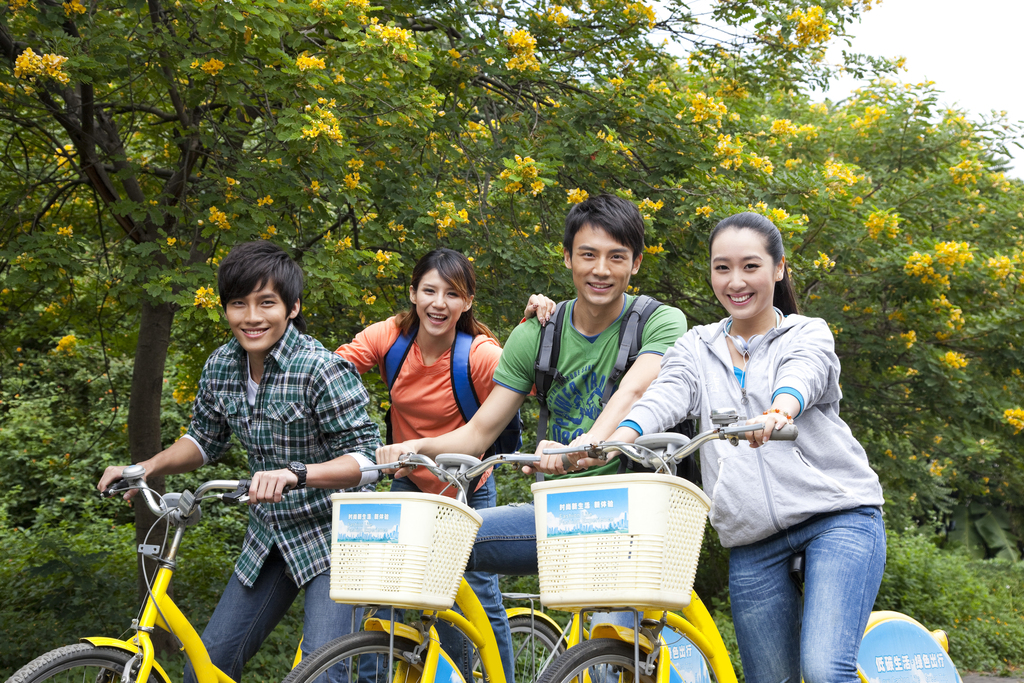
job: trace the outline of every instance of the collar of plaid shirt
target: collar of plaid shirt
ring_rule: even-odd
[[[290,324],[281,339],[268,353],[263,375],[253,408],[245,401],[246,352],[233,337],[203,372],[209,375],[209,390],[217,398],[212,406],[194,405],[193,428],[201,433],[218,433],[215,421],[228,426],[247,450],[250,473],[280,469],[292,461],[318,464],[355,450],[372,459],[380,436],[364,410],[369,396],[350,365]],[[235,571],[241,583],[251,587],[273,545],[279,546],[295,584],[301,586],[330,566],[331,490],[307,489],[290,492],[280,503],[251,505],[249,525]],[[226,450],[227,443],[212,448],[218,454]],[[309,400],[311,391],[317,391],[314,402]]]

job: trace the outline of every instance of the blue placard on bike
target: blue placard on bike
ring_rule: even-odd
[[[570,491],[551,493],[546,497],[547,515],[547,537],[595,534],[628,533],[628,488],[614,488],[583,491]]]
[[[401,504],[350,504],[338,506],[339,512],[336,528],[337,532],[337,542],[358,542],[399,543],[399,527],[401,516]]]
[[[928,632],[919,626],[907,621],[892,619],[880,623],[867,632],[862,641],[858,657],[858,666],[871,683],[894,683],[908,681],[919,683],[960,683],[960,676],[947,654]]]

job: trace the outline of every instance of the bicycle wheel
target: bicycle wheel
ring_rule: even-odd
[[[634,656],[634,649],[632,645],[618,640],[599,638],[586,641],[570,649],[560,656],[541,673],[540,683],[655,683],[655,674],[635,677]],[[641,651],[641,664],[647,656]]]
[[[57,683],[118,683],[127,662],[133,657],[131,653],[113,648],[97,647],[87,643],[82,643],[62,647],[42,655],[27,664],[8,679],[7,683],[38,683],[44,681],[53,681]],[[158,676],[152,675],[149,680],[160,680]]]
[[[509,619],[511,631],[515,665],[515,683],[532,683],[538,680],[540,673],[565,651],[565,643],[560,633],[545,621],[533,618],[528,614],[520,614]]]
[[[305,683],[314,681],[330,668],[338,667],[331,677],[355,683],[388,683],[388,672],[389,634],[382,632],[357,632],[336,639],[324,645],[307,657],[289,673],[282,683]],[[396,636],[394,640],[394,658],[390,663],[391,683],[415,683],[419,681],[422,673],[422,663],[413,653],[418,645],[412,640]]]

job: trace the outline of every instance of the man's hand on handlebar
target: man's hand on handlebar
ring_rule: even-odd
[[[414,453],[418,452],[418,439],[405,442],[381,446],[376,451],[376,463],[380,465],[397,462],[401,455],[408,453]],[[394,468],[383,470],[384,473],[391,475],[395,478],[401,478],[406,476],[411,471],[407,468]]]
[[[104,472],[96,486],[97,489],[101,494],[105,492],[114,484],[122,479],[122,473],[126,466],[108,466]],[[123,499],[127,501],[132,499],[138,493],[137,489],[127,490],[123,495]]]
[[[252,478],[249,489],[249,504],[264,503],[276,503],[281,501],[286,490],[293,488],[298,485],[298,477],[288,469],[275,470],[258,472]]]

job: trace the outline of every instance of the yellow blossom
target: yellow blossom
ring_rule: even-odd
[[[68,355],[73,355],[78,342],[77,338],[74,334],[70,334],[61,338],[58,342],[55,348],[55,352],[60,353],[64,353]]]
[[[979,162],[971,160],[965,160],[956,165],[949,168],[948,170],[955,184],[962,185],[974,184],[978,181],[981,171],[981,166]]]
[[[376,296],[366,291],[361,299],[368,305],[373,305],[376,300]]]
[[[351,190],[354,190],[358,188],[360,183],[360,173],[352,173],[344,176],[343,180],[346,187]]]
[[[177,242],[177,238],[173,237],[168,237],[166,241],[167,245],[171,247],[175,246]]]
[[[998,255],[988,259],[986,263],[987,267],[993,270],[993,275],[996,280],[1004,281],[1012,275],[1016,269],[1014,261],[1008,257],[1003,255]]]
[[[211,76],[214,76],[225,68],[225,64],[221,61],[215,58],[212,58],[206,62],[200,67],[202,71]]]
[[[940,362],[955,370],[964,368],[968,365],[968,361],[964,354],[953,351],[949,351],[939,358]]]
[[[66,85],[70,82],[70,78],[63,70],[64,64],[68,61],[67,57],[48,53],[41,56],[34,53],[31,48],[27,48],[16,58],[14,74],[16,78],[27,79],[39,78],[44,79],[49,78]]]
[[[911,255],[908,256],[904,265],[904,272],[911,276],[920,278],[922,284],[938,284],[944,287],[949,287],[949,278],[945,275],[939,275],[932,266],[933,260],[931,254],[922,254],[915,250]]]
[[[819,267],[823,270],[828,271],[836,266],[835,261],[830,259],[830,258],[825,252],[819,252],[818,259],[814,260],[813,263],[814,267],[818,268]]]
[[[393,26],[381,26],[377,18],[373,16],[366,28],[367,35],[375,36],[385,45],[394,47],[395,51],[399,48],[411,49],[415,48],[415,42],[411,31]]]
[[[714,127],[720,127],[722,117],[729,111],[724,102],[718,101],[702,92],[698,92],[690,95],[690,105],[689,110],[692,114],[692,122],[699,123],[706,121],[714,120]],[[676,115],[677,120],[682,118],[682,111]]]
[[[665,250],[662,244],[656,245],[650,245],[644,248],[647,254],[654,255],[664,252]]]
[[[363,168],[364,164],[365,165],[363,161],[359,159],[351,159],[345,163],[348,167],[348,168],[354,171],[357,171]]]
[[[656,24],[656,16],[653,8],[641,2],[628,2],[622,13],[630,20],[641,24],[649,28],[653,28]]]
[[[1022,431],[1024,431],[1024,409],[1018,408],[1004,410],[1004,418],[1007,422],[1009,424],[1015,428],[1015,434],[1018,434]]]
[[[567,203],[572,204],[578,204],[588,199],[589,195],[587,191],[579,188],[575,188],[573,189],[567,190]]]
[[[876,239],[883,233],[890,238],[894,238],[900,231],[898,225],[900,217],[898,213],[886,210],[884,211],[875,211],[870,214],[864,224],[868,230],[868,234],[871,239]]]
[[[970,250],[970,244],[967,242],[954,242],[940,242],[935,245],[935,250],[936,254],[935,261],[949,269],[962,266],[974,259],[974,255]]]
[[[57,230],[57,235],[64,237],[69,237],[73,236],[73,227],[69,225],[68,226],[62,227]]]
[[[823,8],[819,6],[812,6],[805,11],[797,9],[787,16],[788,20],[797,22],[795,29],[795,35],[797,44],[803,47],[813,44],[819,44],[827,42],[831,37],[832,27],[825,18]]]
[[[305,71],[310,69],[321,70],[325,69],[326,67],[324,59],[315,57],[311,57],[304,53],[296,59],[296,65],[300,71]]]
[[[257,200],[257,205],[261,207],[270,205],[274,203],[274,200],[270,194],[264,197]]]
[[[507,46],[513,54],[512,58],[506,62],[506,68],[517,71],[540,71],[540,64],[535,56],[536,40],[525,28],[505,33]]]
[[[695,209],[695,213],[701,216],[706,218],[710,216],[714,210],[709,206],[702,206]]]
[[[911,349],[917,339],[916,331],[912,330],[901,334],[900,336],[904,341],[907,349]]]
[[[210,309],[217,307],[218,300],[217,296],[213,288],[209,287],[201,287],[195,292],[194,306]]]
[[[71,0],[63,3],[63,7],[66,17],[72,17],[76,14],[85,14],[87,10],[85,6],[78,0]]]
[[[198,387],[192,381],[186,381],[179,382],[173,391],[172,396],[177,404],[182,405],[192,403],[195,399]],[[183,430],[187,428],[183,424]]]
[[[884,116],[888,112],[885,108],[869,105],[866,108],[863,116],[855,118],[851,124],[851,128],[859,131],[859,135],[866,136],[869,128]]]
[[[212,223],[214,223],[220,230],[229,230],[231,227],[225,212],[221,211],[215,206],[211,206],[209,210],[209,217]]]

